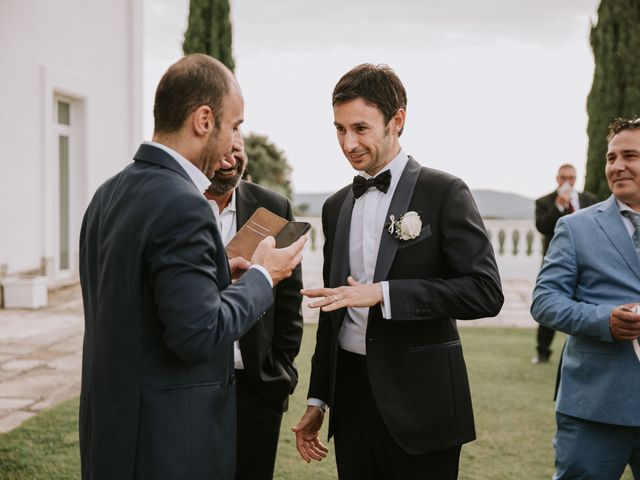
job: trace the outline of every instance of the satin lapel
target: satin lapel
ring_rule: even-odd
[[[614,196],[612,195],[603,205],[594,218],[614,247],[623,258],[629,267],[638,278],[640,278],[640,259],[629,236],[628,232],[623,222]]]
[[[236,197],[236,219],[237,229],[243,226],[258,207],[257,203],[254,196],[251,193],[245,186],[242,180],[235,191]]]
[[[350,268],[349,263],[349,243],[350,227],[353,207],[355,199],[352,191],[350,188],[346,195],[340,210],[336,226],[336,232],[334,237],[331,262],[330,284],[329,287],[346,286]]]
[[[406,212],[410,203],[421,168],[419,163],[409,156],[409,160],[402,173],[399,181],[397,185],[384,222],[387,223],[392,214],[396,220]],[[385,230],[382,232],[373,281],[375,283],[386,279],[389,272],[399,245],[399,241]]]

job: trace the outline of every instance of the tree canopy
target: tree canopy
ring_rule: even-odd
[[[589,140],[585,189],[595,194],[601,199],[608,197],[610,193],[604,173],[607,144],[607,126],[617,117],[634,117],[640,115],[640,2],[636,0],[601,0],[598,10],[598,20],[596,25],[592,25],[590,39],[595,61],[595,69],[592,87],[587,100],[587,109],[589,120],[587,129]]]

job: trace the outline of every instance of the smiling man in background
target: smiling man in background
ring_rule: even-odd
[[[274,304],[265,313],[263,318],[258,322],[234,344],[234,358],[236,377],[238,430],[236,480],[268,480],[273,478],[279,435],[283,412],[287,409],[289,396],[293,391],[299,378],[294,361],[299,351],[303,330],[301,303],[302,273],[299,265],[290,278],[281,281],[274,289]],[[286,197],[256,184],[241,180],[247,162],[242,135],[237,129],[233,144],[233,152],[224,157],[205,194],[211,205],[220,230],[223,242],[227,244],[239,229],[260,206],[288,220],[294,220],[292,205]]]

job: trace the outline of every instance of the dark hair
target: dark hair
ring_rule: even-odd
[[[205,105],[210,107],[214,113],[215,128],[219,127],[222,104],[225,97],[229,93],[232,75],[226,66],[219,61],[209,56],[202,54],[192,54],[184,57],[172,65],[163,76],[159,83],[156,91],[154,107],[154,133],[173,133],[179,130],[188,116],[199,107]]]
[[[608,126],[608,130],[607,141],[610,141],[614,136],[622,131],[627,130],[633,130],[640,129],[640,117],[636,117],[631,119],[617,118]]]
[[[334,88],[332,99],[332,105],[338,104],[359,98],[381,111],[386,125],[399,109],[407,109],[407,97],[405,89],[401,81],[394,71],[388,66],[383,64],[379,65],[364,63],[353,68],[342,77]],[[401,136],[403,127],[397,135]]]

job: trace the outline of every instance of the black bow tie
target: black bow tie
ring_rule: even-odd
[[[386,194],[389,188],[391,179],[391,172],[387,170],[376,177],[372,177],[367,179],[359,175],[354,177],[352,186],[354,195],[356,199],[360,197],[370,188],[374,187]]]

